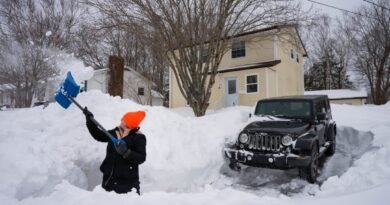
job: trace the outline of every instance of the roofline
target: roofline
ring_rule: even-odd
[[[306,48],[303,42],[298,30],[297,29],[297,25],[291,24],[288,24],[284,25],[277,25],[264,28],[246,32],[241,33],[231,36],[227,36],[226,39],[227,40],[236,38],[244,36],[267,31],[280,29],[289,27],[293,27],[295,30],[298,36],[298,38],[303,48],[304,52],[303,57],[308,57]],[[207,40],[209,41],[205,41],[204,44],[207,44],[211,41]],[[196,43],[193,45],[198,45],[201,43]],[[179,49],[177,48],[173,49],[175,50]],[[191,46],[187,46],[185,47],[189,47]],[[220,39],[223,40],[223,38]]]
[[[313,100],[322,98],[326,97],[325,98],[329,99],[327,95],[294,95],[290,96],[282,96],[267,98],[261,99],[257,101],[267,101],[284,100]]]
[[[369,97],[365,96],[366,97],[362,96],[360,97],[346,97],[336,98],[332,98],[328,97],[330,101],[331,100],[341,100],[356,99],[366,99]]]
[[[280,29],[289,27],[293,27],[295,30],[298,36],[298,38],[303,48],[304,52],[303,56],[306,57],[308,57],[307,51],[305,46],[303,42],[300,34],[297,28],[297,25],[291,24],[289,25],[277,25],[265,28],[260,29],[247,32],[241,33],[231,37],[232,36],[228,37],[228,39],[232,38],[236,38],[239,37],[253,34],[257,33],[264,32],[272,30]]]
[[[217,74],[220,73],[232,72],[245,70],[261,68],[272,67],[276,65],[281,63],[281,60],[276,60],[272,61],[264,62],[254,64],[238,66],[231,69],[218,70],[217,73]],[[211,74],[211,72],[208,72],[208,74]]]
[[[289,25],[283,26],[277,25],[273,26],[260,29],[255,30],[242,33],[232,36],[229,36],[228,39],[231,38],[235,38],[239,37],[253,34],[261,32],[265,32],[267,31],[279,29],[284,27],[288,27],[292,25]]]

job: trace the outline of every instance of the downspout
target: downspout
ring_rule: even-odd
[[[275,62],[276,60],[280,60],[279,58],[278,51],[278,47],[277,40],[278,42],[277,35],[275,35],[273,39],[273,55]],[[271,70],[275,72],[275,85],[276,93],[275,91],[276,97],[279,96],[279,83],[278,74],[276,70],[270,67],[267,67]],[[268,76],[268,73],[267,74]]]
[[[171,69],[173,68],[169,68],[169,100],[168,98],[169,102],[168,104],[169,108],[172,108],[172,94],[173,96],[172,92],[173,94],[172,89],[172,71]]]

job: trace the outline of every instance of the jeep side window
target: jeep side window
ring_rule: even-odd
[[[325,100],[326,106],[328,111],[332,110],[330,108],[330,104],[328,100]]]
[[[326,107],[324,103],[324,101],[320,101],[316,102],[316,114],[323,112],[326,112]]]
[[[326,103],[324,100],[319,101],[321,102],[321,112],[326,113],[327,112],[327,108]]]

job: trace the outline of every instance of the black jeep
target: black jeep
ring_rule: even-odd
[[[225,154],[230,162],[230,168],[235,169],[240,169],[241,164],[249,166],[282,169],[299,168],[300,176],[311,183],[315,183],[318,173],[318,161],[320,157],[333,155],[335,153],[336,139],[336,123],[332,119],[331,110],[327,95],[307,95],[303,96],[294,96],[271,98],[258,101],[254,112],[254,116],[251,117],[249,123],[240,133],[235,144],[229,146],[225,148]]]

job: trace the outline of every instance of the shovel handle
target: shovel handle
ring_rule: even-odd
[[[114,144],[115,145],[119,144],[119,142],[124,143],[122,144],[126,144],[126,143],[123,139],[119,140],[111,135],[105,128],[92,117],[90,118],[93,123],[100,129],[104,132],[107,137],[109,137]],[[70,100],[79,108],[83,111],[84,108],[75,100],[74,99],[73,97],[69,96],[67,96],[69,99]]]

